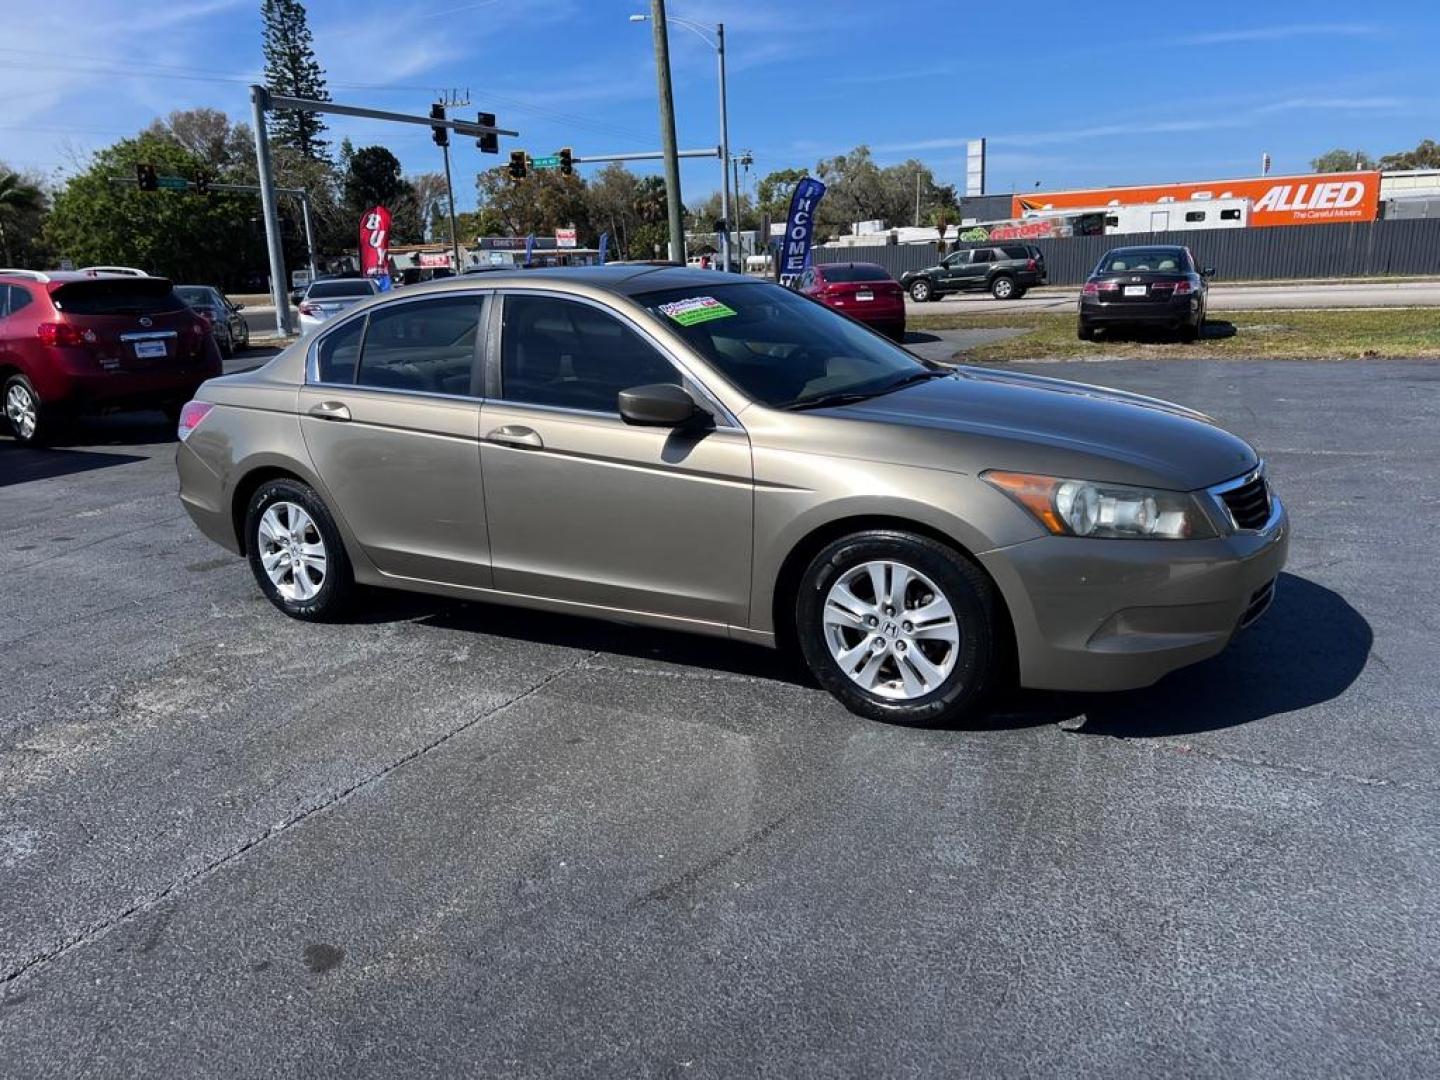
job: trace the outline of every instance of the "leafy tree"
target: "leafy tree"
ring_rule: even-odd
[[[862,145],[851,152],[819,162],[816,172],[829,188],[817,214],[820,231],[835,234],[858,221],[881,220],[891,227],[915,223],[917,183],[918,182],[921,221],[936,208],[943,207],[958,215],[958,200],[953,186],[939,184],[929,168],[916,159],[884,168],[876,165],[868,148]]]
[[[215,175],[235,170],[254,158],[253,133],[247,124],[231,124],[227,115],[218,109],[202,108],[172,111],[165,119],[156,118],[140,134],[169,141],[182,148]]]
[[[1386,155],[1379,160],[1379,167],[1384,170],[1440,169],[1440,145],[1433,140],[1427,139],[1420,142],[1414,150]]]
[[[299,0],[262,0],[263,40],[266,86],[274,93],[322,101],[330,101],[325,81],[325,72],[316,59],[305,7]],[[277,143],[292,148],[305,158],[315,161],[328,161],[328,142],[324,137],[326,126],[317,113],[281,110],[269,115],[270,137]]]
[[[532,170],[524,180],[512,180],[504,168],[496,168],[478,174],[476,183],[480,209],[491,213],[508,235],[517,236],[551,234],[556,228],[574,226],[584,235],[589,235],[589,215],[583,179],[577,175],[564,176],[559,170]]]
[[[1360,169],[1366,170],[1375,168],[1375,162],[1366,152],[1359,150],[1348,150],[1341,148],[1336,148],[1312,160],[1311,165],[1312,171],[1319,173],[1344,172]]]
[[[0,265],[12,267],[28,261],[35,255],[40,226],[46,207],[45,196],[39,185],[27,177],[0,165]]]
[[[392,239],[394,243],[413,243],[423,239],[422,212],[417,200],[414,186],[404,178],[399,161],[391,151],[381,145],[359,148],[344,156],[345,172],[341,183],[344,207],[353,221],[357,221],[364,212],[374,205],[385,206],[392,214]]]
[[[773,171],[758,181],[757,190],[758,209],[761,214],[769,217],[772,222],[783,221],[788,211],[795,185],[808,174],[808,170],[795,168]]]
[[[585,193],[588,217],[597,231],[609,231],[611,238],[611,251],[624,258],[630,252],[631,236],[639,221],[637,204],[640,179],[621,163],[615,162],[604,167],[586,184]]]
[[[663,176],[653,175],[639,179],[634,197],[635,223],[631,230],[626,248],[626,257],[633,259],[664,258],[668,252],[669,237],[667,187]]]
[[[76,264],[113,263],[132,265],[185,282],[236,284],[246,268],[265,265],[264,243],[257,201],[246,195],[213,194],[207,197],[166,191],[149,192],[111,183],[112,177],[131,177],[138,162],[150,162],[165,174],[193,176],[205,163],[174,142],[150,134],[119,142],[97,153],[88,169],[71,177],[54,199],[54,207],[46,223],[46,236],[59,256],[69,256]]]

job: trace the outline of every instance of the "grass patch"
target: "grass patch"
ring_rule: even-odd
[[[1195,344],[1182,344],[1160,333],[1137,332],[1134,336],[1113,334],[1092,342],[1079,341],[1075,312],[964,316],[957,314],[911,316],[906,326],[914,331],[945,329],[1014,328],[1026,331],[1013,338],[968,350],[958,356],[967,361],[1109,358],[1160,359],[1220,358],[1243,359],[1307,359],[1440,358],[1440,310],[1413,308],[1220,312],[1207,321],[1205,338]]]

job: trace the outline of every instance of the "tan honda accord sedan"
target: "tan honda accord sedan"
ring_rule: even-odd
[[[456,279],[362,302],[256,371],[207,381],[182,415],[177,459],[182,503],[205,535],[248,560],[261,590],[290,617],[332,618],[364,583],[798,647],[818,681],[858,714],[899,723],[945,723],[973,712],[1005,671],[1028,687],[1085,690],[1135,688],[1217,652],[1266,609],[1287,553],[1289,522],[1253,449],[1202,415],[1158,400],[1023,374],[934,367],[847,317],[776,285],[681,267],[619,266]]]

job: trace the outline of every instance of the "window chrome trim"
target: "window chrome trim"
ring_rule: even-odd
[[[1273,530],[1283,513],[1283,505],[1269,485],[1265,462],[1262,458],[1255,468],[1240,476],[1205,489],[1220,516],[1219,520],[1228,526],[1231,533],[1263,535]],[[1224,494],[1252,483],[1258,479],[1265,479],[1267,496],[1270,506],[1270,512],[1265,523],[1258,528],[1248,529],[1239,526],[1224,499]]]
[[[167,340],[176,338],[178,335],[176,330],[166,330],[162,331],[128,332],[119,335],[119,341],[128,342],[150,340]]]
[[[361,311],[333,317],[315,335],[307,346],[305,366],[305,385],[332,388],[371,390],[401,395],[414,394],[438,397],[457,397],[462,400],[476,401],[485,399],[466,395],[447,395],[423,391],[409,391],[397,388],[369,387],[356,382],[342,383],[320,381],[318,370],[318,347],[322,341],[353,321],[367,320],[373,311],[429,300],[456,297],[475,297],[482,305],[477,330],[477,349],[484,332],[486,316],[485,301],[495,295],[496,289],[491,288],[454,289],[400,297],[366,306]],[[357,355],[357,372],[368,328],[361,335],[360,351]]]
[[[536,408],[577,415],[620,419],[618,411],[590,410],[517,401],[505,398],[503,392],[503,333],[504,305],[506,298],[513,295],[540,296],[588,305],[614,318],[639,335],[670,363],[683,378],[681,383],[688,382],[699,390],[704,402],[712,408],[716,431],[746,431],[738,419],[719,399],[702,379],[668,347],[628,312],[588,296],[547,288],[528,288],[522,285],[502,286],[494,290],[499,301],[499,334],[498,349],[487,361],[494,364],[498,375],[498,392],[490,401],[518,408]]]

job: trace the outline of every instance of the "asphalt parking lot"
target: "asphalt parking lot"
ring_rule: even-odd
[[[851,716],[772,653],[737,645],[430,598],[378,594],[346,624],[315,627],[285,620],[262,599],[243,563],[199,538],[177,502],[171,436],[156,414],[99,420],[64,449],[30,452],[0,438],[0,792],[0,1076],[1074,1075],[1435,1076],[1440,1033],[1440,584],[1434,534],[1440,503],[1440,363],[1169,362],[1036,364],[1035,371],[1156,394],[1208,411],[1261,447],[1295,522],[1292,560],[1271,613],[1220,657],[1138,693],[1092,698],[1012,695],[984,727],[931,732],[884,727]]]

